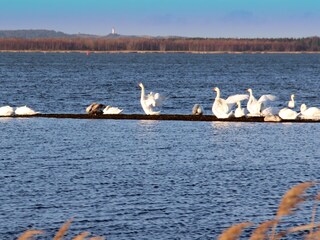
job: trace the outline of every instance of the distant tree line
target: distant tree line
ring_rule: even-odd
[[[307,38],[298,38],[260,39],[243,39],[221,38],[116,38],[112,39],[108,38],[44,38],[32,39],[10,38],[0,38],[0,50],[13,51],[101,51],[153,51],[168,52],[172,51],[189,52],[302,52],[306,51],[311,52],[315,52],[320,51],[320,37],[309,37]]]

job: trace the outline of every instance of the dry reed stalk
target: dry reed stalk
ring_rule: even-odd
[[[285,231],[288,233],[292,233],[300,231],[304,231],[313,229],[314,228],[320,227],[320,223],[318,224],[311,224],[303,225],[295,227],[290,228],[287,230]]]
[[[64,223],[56,234],[54,238],[52,239],[55,240],[62,240],[62,238],[65,234],[69,228],[69,227],[71,224],[73,220],[73,218],[72,218],[69,220],[65,223]]]
[[[73,238],[73,240],[83,240],[91,233],[87,232],[83,232]]]
[[[274,239],[275,231],[277,225],[279,221],[282,217],[293,213],[294,209],[301,203],[305,201],[305,199],[302,195],[304,194],[307,189],[316,184],[315,182],[305,182],[297,185],[288,190],[284,196],[283,197],[280,204],[275,218],[276,222],[274,224],[272,231],[271,239]]]
[[[296,232],[310,230],[316,227],[319,227],[320,225],[320,224],[315,224],[317,225],[311,224],[306,224],[308,225],[303,225],[295,227],[290,228],[285,231],[279,232],[281,233],[276,234],[275,239],[282,239],[288,234]],[[310,235],[310,232],[306,237],[306,239],[310,240],[313,239],[313,240],[320,239],[320,238],[314,238],[313,234]],[[319,237],[319,232],[318,235]]]
[[[311,224],[314,224],[315,220],[316,212],[318,203],[316,202],[320,201],[320,193],[319,191],[315,199],[315,201],[313,207],[311,220]],[[310,232],[311,236],[312,235],[313,229],[313,227]]]
[[[92,237],[88,240],[105,240],[105,237],[97,236],[96,237]]]
[[[250,240],[265,240],[269,239],[269,235],[267,233],[276,222],[276,220],[272,220],[261,223],[256,229],[255,229],[251,235]]]
[[[316,201],[313,205],[312,214],[311,218],[311,222],[310,225],[314,225],[316,212],[317,204],[317,203]],[[311,228],[310,231],[310,233],[308,234],[312,235],[313,233],[313,229],[315,228]]]
[[[240,223],[232,226],[225,230],[218,238],[218,240],[234,240],[238,239],[243,229],[246,227],[253,225],[252,223],[248,222],[243,222],[245,223]]]
[[[316,196],[312,211],[311,224],[309,225],[314,225],[315,221],[315,220],[317,205],[318,204],[317,201],[320,201],[320,192],[318,192],[317,196]],[[320,226],[316,226],[310,229],[310,233],[307,235],[306,239],[312,240],[315,239],[320,239],[319,231],[317,232],[313,232],[314,228],[316,228]]]
[[[28,230],[26,231],[19,236],[17,240],[27,240],[34,236],[34,235],[43,234],[44,232],[40,230]]]

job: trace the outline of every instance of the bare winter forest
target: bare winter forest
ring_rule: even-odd
[[[33,39],[11,38],[0,38],[0,51],[87,51],[135,51],[184,52],[316,52],[320,51],[320,37],[297,38],[299,39],[292,38],[264,39],[243,39],[221,38],[163,38],[121,37],[119,38],[39,38]]]

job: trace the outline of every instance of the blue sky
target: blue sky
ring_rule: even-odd
[[[113,26],[118,33],[125,35],[177,36],[196,37],[295,37],[320,36],[320,0],[0,0],[0,30],[29,29],[47,29],[72,33],[85,33],[101,35],[109,34]]]

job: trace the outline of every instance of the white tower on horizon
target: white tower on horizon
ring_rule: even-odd
[[[115,29],[116,28],[112,27],[112,31],[111,32],[113,35],[116,34]]]

